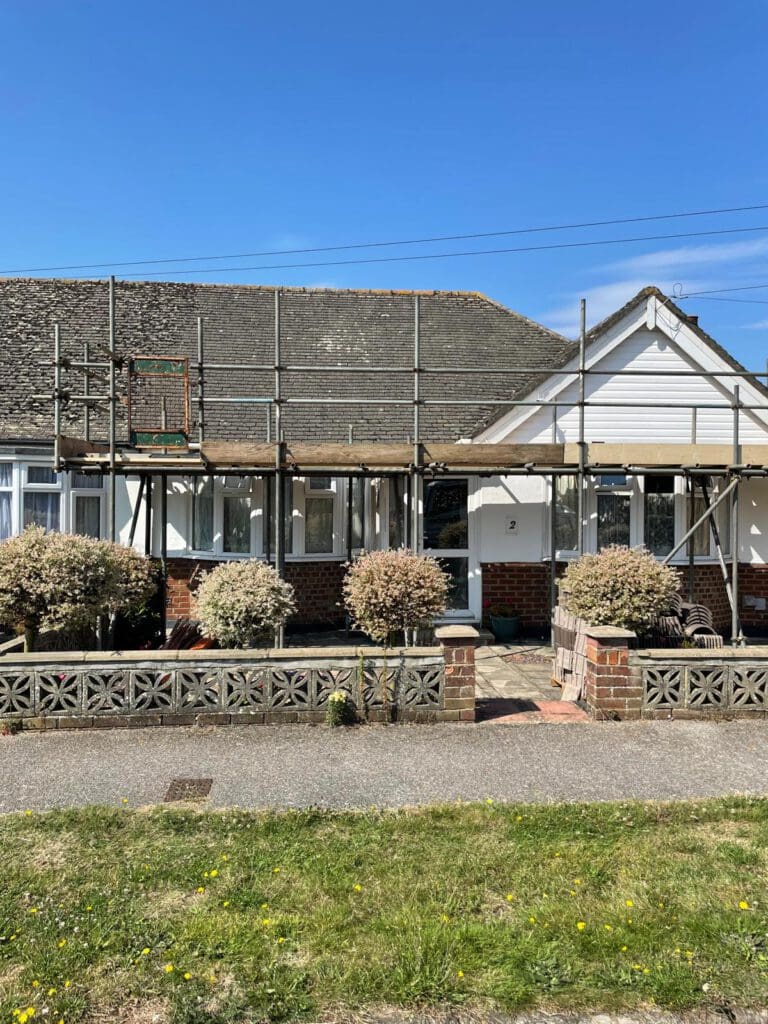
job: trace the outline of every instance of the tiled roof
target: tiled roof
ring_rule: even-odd
[[[395,368],[413,366],[414,297],[419,294],[421,361],[424,366],[484,367],[484,374],[423,375],[421,396],[472,399],[472,404],[451,407],[425,406],[421,414],[421,437],[435,441],[452,441],[472,436],[507,410],[486,404],[488,399],[513,400],[532,390],[539,378],[531,374],[512,376],[495,373],[493,369],[561,365],[576,349],[571,341],[475,292],[418,292],[281,288],[282,361],[286,364],[320,366],[348,364],[392,367],[392,374],[323,372],[283,374],[283,397],[328,397],[413,398],[413,373],[394,373]],[[0,280],[0,440],[51,439],[53,428],[53,402],[32,402],[31,394],[52,389],[53,324],[60,322],[63,355],[80,360],[86,339],[94,355],[108,340],[108,285],[103,281],[10,278]],[[207,363],[273,363],[275,288],[260,286],[118,281],[116,287],[116,336],[119,355],[187,355],[195,362],[197,317],[204,318]],[[412,434],[412,408],[407,405],[328,405],[316,407],[287,405],[282,413],[286,439],[297,441],[347,441],[351,427],[356,441],[404,441]],[[206,434],[209,439],[265,439],[267,411],[264,406],[213,404],[206,406]],[[272,394],[273,372],[211,372],[207,374],[206,396]],[[63,432],[82,436],[82,406],[65,410]],[[106,436],[106,416],[92,415],[92,437]],[[74,392],[82,391],[82,374],[72,370],[66,377]],[[125,402],[118,417],[118,438],[126,439]],[[118,380],[121,397],[125,395],[126,373],[122,371]],[[193,430],[195,375],[191,374]],[[104,392],[104,387],[94,382],[91,390]]]

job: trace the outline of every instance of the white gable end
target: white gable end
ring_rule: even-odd
[[[740,402],[765,406],[767,413],[744,411],[740,414],[739,426],[741,443],[768,443],[768,402],[758,390],[736,377],[711,378],[674,376],[674,371],[731,370],[721,357],[653,297],[648,298],[648,309],[641,306],[588,347],[587,368],[607,372],[603,375],[587,375],[584,392],[588,401],[611,403],[610,407],[589,406],[585,407],[585,440],[611,442],[728,443],[732,440],[733,414],[730,407],[734,385],[741,384]],[[519,442],[579,441],[578,382],[573,376],[554,375],[527,399],[558,401],[558,408],[517,408],[475,440]],[[654,376],[612,375],[620,370],[650,370]],[[689,404],[722,406],[717,409],[698,409],[694,419]],[[621,403],[646,401],[654,407],[633,408]]]

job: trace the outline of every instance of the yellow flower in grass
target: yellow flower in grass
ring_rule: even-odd
[[[530,924],[534,924],[536,923],[536,919],[535,916],[530,916],[529,918],[529,922]]]
[[[203,886],[198,886],[196,890],[197,894],[201,894],[205,892],[205,887]]]
[[[457,972],[457,977],[460,979],[464,977],[464,973],[463,971],[459,969]]]
[[[174,970],[174,965],[171,963],[169,963],[165,965],[163,969],[166,974],[171,974]]]
[[[281,869],[279,866],[273,868],[273,873],[278,874],[276,873],[280,873]]]
[[[507,902],[511,902],[514,901],[515,896],[511,893],[507,893],[506,898]]]
[[[38,988],[40,984],[39,980],[36,979],[32,981],[32,987],[34,988]]]
[[[738,905],[740,910],[746,910],[750,909],[750,906],[747,900],[741,900]]]
[[[261,909],[263,910],[267,910],[268,908],[268,903],[265,902],[261,904]]]
[[[50,997],[56,994],[56,989],[52,987],[48,989],[47,994]]]
[[[210,871],[210,876],[211,878],[215,878],[217,877],[219,873],[217,869],[214,869]]]
[[[604,929],[608,931],[609,931],[613,930],[613,926],[607,923],[605,924],[604,925]]]
[[[353,886],[354,891],[357,892],[361,892],[362,890],[362,885],[358,883]]]
[[[487,797],[485,802],[486,802],[487,805],[493,805],[494,802],[492,798],[488,797]]]
[[[70,988],[72,983],[71,980],[66,979],[64,983],[64,988],[66,989]]]
[[[225,900],[222,905],[224,906],[222,907],[226,907],[230,906],[231,901],[229,900]]]
[[[581,931],[585,930],[587,924],[583,921],[578,921],[576,925],[577,929]]]
[[[66,939],[60,939],[58,943],[58,948],[62,948],[66,945],[67,941]]]
[[[631,899],[627,899],[625,902],[626,907],[630,908],[634,908],[634,903]]]
[[[149,947],[144,947],[141,952],[143,956],[145,956],[149,955],[151,951]]]
[[[278,944],[282,944],[285,942],[285,938],[281,936],[279,938],[278,936],[277,942]]]
[[[192,976],[190,972],[188,971],[186,972],[185,972],[183,976],[185,980],[190,980]]]

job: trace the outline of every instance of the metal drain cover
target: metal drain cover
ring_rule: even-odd
[[[210,794],[213,778],[181,778],[172,779],[164,798],[164,802],[172,802],[204,799]]]

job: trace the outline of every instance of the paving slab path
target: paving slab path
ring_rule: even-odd
[[[95,730],[22,734],[0,738],[0,812],[128,802],[132,806],[160,803],[174,778],[210,778],[213,783],[205,806],[358,808],[372,806],[400,806],[491,797],[500,801],[547,802],[635,798],[667,800],[737,794],[768,794],[768,721],[739,721],[719,723],[677,722],[598,723],[365,726],[347,729],[301,726]]]

